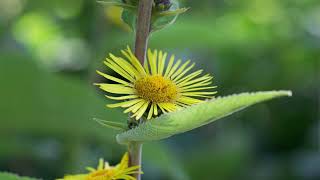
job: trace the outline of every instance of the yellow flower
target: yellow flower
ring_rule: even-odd
[[[216,88],[210,84],[212,84],[212,77],[208,74],[200,76],[203,70],[199,70],[191,73],[188,72],[194,67],[194,63],[190,65],[190,60],[183,63],[181,60],[175,61],[175,56],[172,55],[167,62],[167,53],[155,50],[153,52],[149,50],[143,67],[139,61],[128,47],[127,49],[121,51],[124,57],[117,57],[110,53],[104,64],[123,77],[119,78],[97,71],[97,73],[114,82],[113,84],[99,83],[96,84],[103,90],[109,93],[115,94],[118,96],[106,96],[107,98],[115,100],[123,101],[123,102],[112,104],[108,104],[107,107],[114,108],[119,107],[126,108],[124,113],[132,113],[132,117],[134,117],[138,120],[145,114],[145,118],[149,119],[162,113],[171,112],[179,108],[202,102],[205,98],[211,98],[217,92],[209,90]]]
[[[102,159],[100,159],[98,167],[96,169],[89,167],[87,168],[89,172],[88,174],[70,175],[65,176],[63,179],[57,179],[60,180],[120,180],[118,179],[125,180],[135,180],[137,179],[133,177],[130,175],[138,173],[142,173],[143,172],[139,172],[139,166],[128,167],[129,157],[128,153],[126,153],[119,164],[115,166],[109,166],[109,164]]]

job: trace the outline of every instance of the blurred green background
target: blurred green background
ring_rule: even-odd
[[[295,95],[291,98],[281,99],[258,105],[207,126],[192,131],[160,142],[145,144],[143,155],[143,179],[152,180],[212,180],[253,179],[270,180],[320,179],[320,122],[320,0],[183,0],[182,5],[191,8],[186,14],[180,16],[176,24],[152,35],[150,39],[150,47],[164,50],[175,54],[185,60],[190,58],[197,63],[197,68],[201,68],[215,76],[215,83],[218,87],[219,95],[225,95],[247,91],[282,89],[291,89]],[[102,61],[110,51],[118,54],[120,50],[133,43],[134,36],[119,20],[119,9],[103,7],[93,0],[57,0],[53,1],[31,0],[0,0],[0,171],[9,171],[22,175],[48,179],[60,177],[67,173],[83,173],[86,166],[96,166],[99,157],[104,157],[112,164],[117,163],[126,148],[115,143],[115,132],[105,128],[92,121],[93,117],[109,120],[126,122],[127,118],[120,110],[105,109],[107,100],[91,83],[101,81],[95,72],[96,69],[105,70]]]

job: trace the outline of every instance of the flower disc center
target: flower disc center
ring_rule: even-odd
[[[158,75],[154,75],[150,76],[146,76],[142,78],[137,80],[135,83],[135,88],[137,92],[138,95],[142,98],[146,100],[151,101],[155,103],[159,103],[174,102],[176,99],[178,95],[178,90],[176,85],[169,79],[162,77],[164,76]]]

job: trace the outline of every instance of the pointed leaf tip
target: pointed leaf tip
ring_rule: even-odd
[[[137,141],[141,142],[148,141],[159,140],[167,138],[176,134],[182,133],[202,126],[224,117],[232,114],[238,111],[255,104],[275,98],[279,97],[292,96],[292,91],[266,91],[264,92],[244,93],[226,96],[227,97],[220,97],[195,105],[188,107],[172,113],[165,114],[159,117],[146,122],[133,129],[127,131],[117,135],[117,141],[122,144],[127,143],[131,141]]]
[[[116,122],[103,120],[102,119],[94,118],[92,119],[97,122],[103,126],[116,130],[119,130],[124,131],[128,130],[128,128],[126,124]]]

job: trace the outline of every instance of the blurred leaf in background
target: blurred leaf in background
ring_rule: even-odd
[[[11,180],[34,180],[36,179],[25,177],[21,177],[13,174],[7,173],[0,173],[0,179]]]

